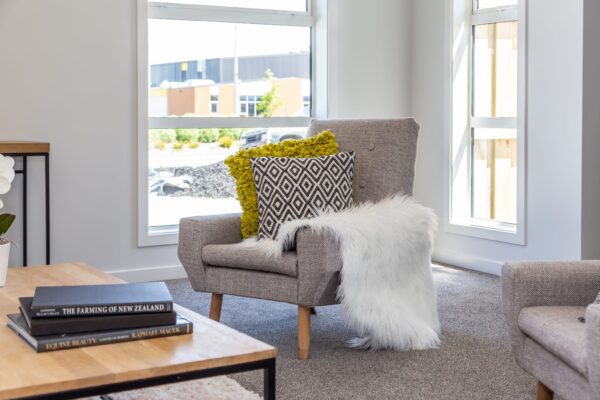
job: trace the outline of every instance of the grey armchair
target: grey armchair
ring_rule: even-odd
[[[319,233],[304,229],[299,230],[296,236],[296,249],[285,253],[280,260],[272,260],[253,250],[239,245],[241,240],[239,215],[214,216],[185,218],[180,221],[178,254],[195,291],[212,292],[210,318],[219,321],[224,294],[229,294],[285,302],[298,305],[298,346],[299,358],[303,360],[308,358],[310,340],[310,315],[315,306],[335,304],[341,264],[336,241],[328,233]],[[412,194],[417,141],[419,127],[413,119],[389,120],[313,120],[309,128],[310,137],[328,128],[334,133],[342,151],[354,151],[356,155],[353,184],[353,198],[356,204],[367,200],[376,201],[398,192]]]
[[[503,310],[508,323],[513,352],[518,364],[538,380],[537,393],[537,400],[551,400],[555,393],[565,400],[600,400],[600,304],[591,304],[600,290],[600,261],[582,261],[578,262],[515,262],[505,264],[502,271],[503,289]],[[585,323],[579,322],[578,318],[585,315]]]

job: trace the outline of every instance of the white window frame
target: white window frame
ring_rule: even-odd
[[[220,128],[289,127],[308,126],[311,117],[149,117],[148,112],[148,19],[151,18],[274,25],[311,27],[311,113],[312,117],[327,118],[327,0],[308,0],[308,8],[306,12],[270,10],[153,2],[145,0],[137,0],[138,92],[138,247],[176,244],[178,240],[178,226],[165,227],[165,229],[149,231],[148,200],[148,129],[193,128]]]
[[[454,0],[447,3],[446,13],[449,33],[445,51],[448,61],[447,66],[445,120],[448,131],[445,136],[444,147],[447,172],[444,177],[445,195],[444,202],[443,229],[450,233],[520,245],[526,245],[526,123],[527,109],[526,77],[527,33],[527,0],[519,0],[518,5],[476,10],[476,0]],[[468,207],[466,214],[470,216],[472,182],[471,143],[471,129],[476,127],[485,128],[516,128],[517,148],[517,224],[510,224],[472,218],[457,219],[453,214],[452,207],[453,198],[460,195],[469,199],[467,202],[461,201],[461,207]],[[517,118],[472,118],[472,112],[472,26],[500,22],[504,22],[518,20],[518,61]]]

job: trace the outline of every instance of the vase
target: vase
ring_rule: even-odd
[[[8,267],[10,248],[11,243],[0,238],[0,287],[5,286]]]

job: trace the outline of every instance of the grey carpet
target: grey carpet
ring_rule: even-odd
[[[279,351],[277,370],[277,394],[279,399],[349,399],[534,399],[535,380],[520,369],[512,359],[505,325],[501,310],[501,295],[500,278],[474,272],[435,266],[434,273],[438,296],[438,304],[443,332],[441,348],[434,350],[408,352],[351,350],[344,347],[344,340],[352,337],[352,333],[346,326],[340,306],[317,307],[317,316],[312,317],[310,358],[306,363],[296,359],[296,325],[297,307],[292,305],[225,295],[222,313],[222,322],[227,325],[277,347]],[[204,315],[208,314],[210,295],[193,291],[187,280],[175,280],[167,282],[177,302]],[[251,372],[231,376],[245,387],[256,392],[262,392],[262,373]]]

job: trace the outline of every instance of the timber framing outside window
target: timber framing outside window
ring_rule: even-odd
[[[326,69],[323,65],[326,52],[326,0],[169,0],[161,2],[138,1],[138,223],[138,246],[176,244],[179,219],[183,217],[240,212],[233,182],[228,176],[222,161],[238,149],[305,136],[311,116],[326,117],[326,89],[317,89],[317,79],[321,88],[326,88]]]
[[[448,207],[449,211],[448,230],[457,233],[520,244],[524,244],[525,178],[525,48],[526,0],[454,0],[452,8],[452,57],[450,121],[451,130],[449,144],[450,166]]]

